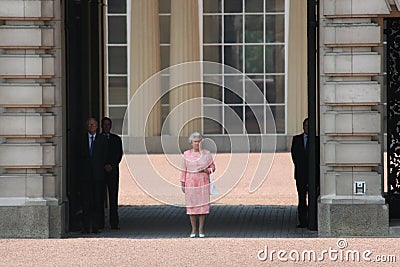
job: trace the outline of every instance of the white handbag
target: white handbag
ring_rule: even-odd
[[[210,195],[218,195],[219,193],[219,192],[216,187],[215,185],[214,178],[214,173],[215,172],[211,171],[210,176]]]

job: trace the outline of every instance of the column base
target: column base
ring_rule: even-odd
[[[318,235],[322,237],[363,236],[388,236],[389,232],[389,210],[387,204],[349,204],[327,203],[322,203],[319,199],[318,208]]]
[[[0,206],[0,214],[3,214],[0,218],[0,238],[60,238],[64,234],[65,228],[65,204],[57,205],[44,206],[40,205],[24,206]]]

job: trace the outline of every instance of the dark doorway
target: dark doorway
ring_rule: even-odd
[[[65,41],[66,53],[65,57],[66,67],[66,102],[67,110],[66,114],[67,132],[67,193],[69,201],[69,210],[66,215],[67,221],[67,231],[75,230],[81,227],[79,218],[80,210],[79,181],[79,171],[78,167],[79,159],[78,153],[79,149],[76,144],[79,144],[80,137],[85,131],[85,122],[90,116],[99,119],[102,114],[103,102],[103,96],[102,94],[104,86],[103,79],[104,68],[103,59],[104,36],[103,31],[103,6],[102,1],[86,0],[72,0],[70,1],[65,1]]]
[[[400,18],[389,18],[384,21],[385,26],[386,50],[386,64],[387,104],[387,163],[388,169],[387,173],[388,181],[388,185],[387,200],[389,204],[389,215],[391,219],[400,219],[400,165]]]

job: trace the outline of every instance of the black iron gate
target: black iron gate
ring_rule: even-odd
[[[391,218],[400,218],[400,18],[391,18],[385,20],[386,27],[385,32],[387,43],[386,50],[386,56],[387,62],[386,66],[387,70],[387,153],[388,175],[388,199],[390,215]]]

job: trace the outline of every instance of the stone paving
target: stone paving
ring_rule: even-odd
[[[208,238],[309,238],[318,236],[316,231],[311,231],[307,229],[296,228],[297,218],[297,207],[293,206],[271,206],[249,205],[212,205],[211,212],[206,219],[206,234]],[[156,206],[120,206],[120,230],[112,230],[107,227],[100,234],[94,235],[83,235],[79,233],[71,233],[68,237],[125,238],[136,238],[140,239],[153,238],[187,238],[190,232],[190,223],[184,208],[162,205]]]

